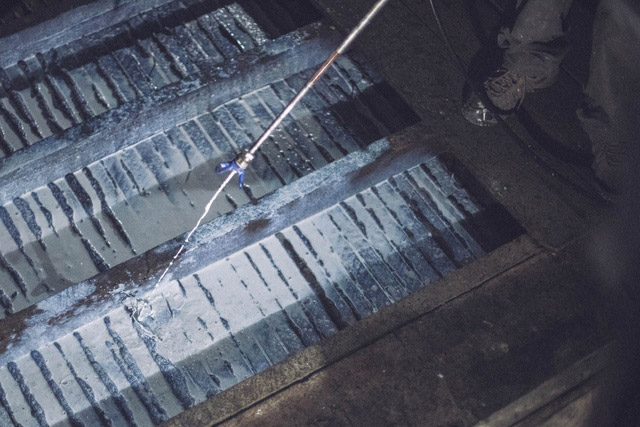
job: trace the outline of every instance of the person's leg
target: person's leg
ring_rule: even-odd
[[[556,81],[560,64],[568,49],[568,44],[564,36],[564,20],[573,0],[517,0],[514,4],[517,16],[511,28],[503,28],[498,35],[498,46],[504,49],[501,68],[483,82],[483,89],[492,105],[505,113],[517,108],[524,98],[525,93],[550,86]],[[497,122],[491,119],[484,104],[473,96],[464,103],[462,114],[472,123],[480,125],[493,124]]]
[[[591,136],[595,155],[594,170],[601,180],[620,191],[623,195],[593,246],[595,261],[612,308],[609,314],[616,340],[613,347],[616,351],[602,377],[603,381],[589,427],[612,426],[640,426],[640,282],[640,196],[640,74],[640,2],[636,0],[602,0],[596,16],[589,80],[586,92],[599,107],[595,110],[607,121],[604,127],[609,131]],[[593,123],[598,123],[597,117],[586,116]]]
[[[503,59],[503,68],[510,71],[516,72],[525,78],[527,91],[548,87],[556,81],[560,64],[568,49],[568,44],[565,38],[563,22],[573,0],[531,0],[525,1],[519,0],[517,6],[519,11],[516,21],[511,29],[503,28],[498,35],[498,45],[505,49]]]
[[[640,68],[640,2],[636,0],[601,0],[596,14],[593,31],[593,41],[589,80],[586,89],[586,93],[591,102],[577,113],[592,143],[594,158],[593,169],[598,178],[612,189],[621,189],[628,144],[639,137],[627,131],[631,124],[640,120],[631,107],[640,96],[640,79],[638,75]]]

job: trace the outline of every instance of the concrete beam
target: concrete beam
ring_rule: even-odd
[[[458,186],[452,177],[460,172],[440,154],[444,144],[452,143],[441,136],[427,138],[427,124],[421,123],[348,155],[261,198],[260,203],[245,205],[201,227],[164,282],[156,287],[156,279],[171,260],[184,236],[53,296],[0,322],[4,334],[0,339],[0,366],[8,366],[0,375],[13,375],[18,383],[35,369],[46,370],[59,352],[74,366],[80,366],[86,358],[101,360],[101,373],[111,369],[109,376],[119,374],[109,361],[112,339],[124,354],[144,345],[150,350],[135,361],[137,376],[150,384],[151,393],[176,397],[156,405],[146,405],[148,415],[156,425],[211,396],[277,364],[309,347],[313,361],[297,366],[279,379],[290,383],[324,366],[328,358],[318,357],[317,348],[340,330],[350,331],[346,342],[341,334],[321,351],[328,356],[343,357],[391,325],[398,327],[397,318],[383,318],[384,327],[368,328],[363,335],[359,320],[404,301],[405,297],[430,284],[428,293],[419,293],[431,303],[434,283],[460,266],[503,244],[496,241],[486,248],[460,226],[460,211],[444,209],[442,218],[423,201],[427,198],[439,204],[453,199],[452,206],[462,206],[477,219],[484,212],[495,212],[474,187],[461,178]],[[538,249],[525,237],[519,245],[500,248],[499,264],[512,266],[530,256]],[[219,354],[228,363],[214,367],[213,378],[192,370],[200,361],[216,359]],[[42,406],[54,425],[68,416],[53,403]],[[77,401],[74,418],[94,414],[86,401]],[[144,306],[151,315],[133,323],[130,314]],[[415,317],[423,313],[422,308],[412,311],[405,306],[398,318]],[[244,396],[255,401],[265,388],[257,388]],[[443,229],[448,224],[461,235],[459,241]],[[184,371],[196,376],[195,385],[186,384]],[[89,381],[102,381],[107,376],[95,371]],[[459,283],[467,293],[469,283],[482,284],[466,278]],[[382,280],[376,286],[369,272],[377,273]],[[406,280],[395,278],[393,271],[407,274]],[[283,346],[273,346],[275,336],[281,336]],[[118,393],[136,385],[123,383]],[[489,227],[496,230],[505,226],[503,221]],[[283,382],[269,382],[279,390]],[[266,349],[263,356],[253,343]],[[445,286],[441,290],[448,294],[453,286]],[[490,277],[497,273],[490,264]],[[417,208],[425,214],[410,214]],[[485,275],[473,269],[474,277]],[[516,235],[503,236],[508,242]],[[25,412],[23,424],[31,416]],[[228,416],[227,410],[217,415]]]
[[[395,136],[393,143],[383,139],[369,146],[365,151],[355,152],[263,198],[259,205],[245,205],[226,215],[203,225],[192,238],[192,243],[172,268],[167,279],[185,277],[191,274],[337,203],[393,175],[419,164],[437,153],[443,138],[424,138],[424,126],[416,125]],[[37,346],[43,336],[52,341],[122,306],[120,294],[124,291],[143,295],[154,287],[155,282],[185,239],[183,235],[111,269],[91,279],[73,286],[36,305],[1,320],[0,327],[5,333],[0,338],[0,366],[21,356]],[[402,141],[417,141],[408,143]]]
[[[19,196],[153,135],[162,132],[244,94],[319,64],[330,54],[337,41],[335,33],[321,24],[314,24],[268,43],[251,52],[231,60],[220,66],[212,66],[209,72],[191,79],[181,81],[154,92],[148,97],[139,99],[107,112],[89,121],[69,129],[60,135],[55,135],[0,161],[0,206]]]
[[[540,251],[527,235],[522,237],[502,247],[485,257],[461,269],[399,302],[367,318],[312,347],[306,348],[283,363],[278,364],[199,404],[183,412],[164,424],[168,427],[199,426],[218,425],[233,420],[247,410],[262,403],[268,405],[270,401],[301,382],[312,378],[322,370],[341,361],[349,364],[349,358],[359,351],[375,353],[369,349],[375,341],[388,337],[409,323],[428,316],[436,310],[453,301],[478,290],[480,288],[497,282],[516,265],[540,259]]]
[[[0,67],[5,68],[16,63],[24,58],[26,52],[33,53],[46,51],[66,44],[124,21],[136,15],[155,8],[175,0],[101,0],[97,1],[85,0],[64,2],[54,7],[45,9],[14,24],[10,24],[0,32]]]
[[[516,425],[541,425],[550,418],[563,416],[562,410],[573,402],[578,401],[602,383],[602,376],[616,356],[615,351],[616,342],[612,341],[580,360],[570,367],[541,384],[530,392],[497,411],[479,423],[476,427],[506,427]],[[588,410],[582,410],[580,417],[586,422],[593,414]],[[560,422],[554,425],[565,425]],[[581,425],[577,421],[574,425]]]

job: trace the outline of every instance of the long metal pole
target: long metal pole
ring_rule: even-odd
[[[244,169],[248,166],[261,146],[272,134],[276,129],[291,112],[300,101],[326,72],[339,56],[343,54],[386,4],[390,0],[378,0],[374,6],[352,31],[342,43],[322,65],[306,84],[265,131],[257,141],[252,145],[250,149],[240,154],[236,160],[237,165]]]
[[[389,0],[378,0],[374,6],[351,32],[341,44],[323,64],[313,76],[279,115],[256,142],[251,147],[251,148],[240,153],[233,162],[225,163],[221,163],[216,170],[220,173],[225,172],[231,172],[231,173],[212,197],[206,206],[204,212],[195,226],[188,235],[176,254],[173,258],[156,283],[156,287],[167,273],[177,258],[185,248],[191,237],[204,219],[208,213],[213,203],[236,173],[240,176],[240,184],[243,185],[244,175],[244,171],[255,157],[255,154],[263,143],[267,141],[270,136],[314,85],[326,72],[339,56],[345,52],[356,38],[362,32]]]

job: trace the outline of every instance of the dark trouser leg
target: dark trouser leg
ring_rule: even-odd
[[[601,0],[595,19],[593,34],[593,43],[589,81],[585,91],[592,101],[592,105],[579,113],[580,119],[592,142],[594,158],[593,168],[597,176],[611,188],[620,189],[622,185],[627,148],[634,138],[638,144],[637,137],[628,130],[633,123],[637,123],[640,119],[631,107],[640,97],[640,0]]]
[[[588,427],[613,426],[640,426],[640,281],[640,130],[640,2],[636,0],[602,0],[596,16],[589,82],[586,89],[588,95],[600,106],[599,110],[608,120],[609,134],[600,140],[593,140],[595,158],[594,169],[601,179],[616,182],[616,187],[624,192],[617,207],[594,247],[599,257],[598,270],[603,272],[604,288],[611,297],[610,321],[614,329],[616,355],[607,363],[611,368],[605,372],[599,405],[593,409],[593,419]]]
[[[503,28],[498,36],[498,43],[500,47],[505,48],[503,66],[510,70],[516,71],[527,78],[527,91],[547,87],[554,83],[558,74],[559,66],[568,49],[568,45],[564,37],[563,20],[571,5],[573,0],[518,0],[517,5],[519,12],[512,29]]]
[[[481,102],[477,96],[468,97],[462,107],[462,113],[471,123],[482,126],[496,124],[495,112],[484,105],[488,101],[504,115],[517,109],[523,100],[526,92],[547,87],[556,82],[560,63],[569,48],[564,36],[563,25],[564,18],[573,0],[516,0],[514,4],[518,13],[517,19],[511,29],[504,27],[498,35],[498,45],[504,49],[502,68],[486,79],[483,83],[487,100]]]

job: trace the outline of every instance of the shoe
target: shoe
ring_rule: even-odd
[[[483,82],[483,88],[488,99],[492,103],[494,108],[490,109],[485,104],[475,92],[470,91],[461,109],[461,113],[470,123],[480,126],[489,126],[497,124],[498,120],[494,112],[497,110],[501,117],[505,117],[516,110],[522,104],[527,88],[527,79],[517,72],[501,68],[490,77]]]
[[[487,96],[494,106],[503,112],[510,112],[517,109],[523,102],[527,88],[527,78],[516,71],[509,70],[502,68],[493,75],[484,81],[483,85]]]
[[[466,120],[475,125],[480,126],[492,126],[498,123],[498,119],[490,109],[486,107],[480,98],[474,91],[470,91],[465,102],[463,104],[461,108],[461,113]]]

